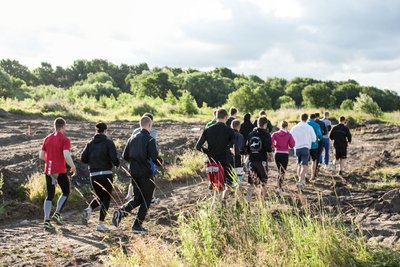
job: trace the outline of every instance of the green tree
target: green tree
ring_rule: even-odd
[[[0,97],[4,97],[6,98],[13,97],[13,85],[10,76],[6,73],[0,70]]]
[[[98,72],[94,73],[89,73],[87,76],[87,78],[84,83],[92,84],[98,82],[98,83],[102,83],[111,82],[112,84],[116,84],[115,83],[113,79],[108,73],[104,72]]]
[[[315,84],[306,86],[302,92],[303,100],[303,106],[319,108],[327,108],[334,107],[335,105],[335,98],[332,94],[332,90],[324,83],[319,83]]]
[[[163,71],[154,71],[152,72],[145,72],[140,75],[134,77],[130,82],[131,86],[131,90],[134,95],[138,97],[142,97],[147,96],[157,98],[155,97],[160,97],[161,99],[165,99],[168,91],[176,92],[175,86],[171,83],[169,79],[169,75]]]
[[[181,92],[181,96],[179,98],[179,112],[183,114],[189,114],[187,115],[197,114],[198,112],[198,107],[196,102],[194,98],[190,93],[189,91],[185,90]]]
[[[341,111],[342,110],[352,110],[354,106],[354,102],[350,99],[344,99],[340,106]]]
[[[13,77],[18,78],[22,80],[28,85],[34,85],[36,82],[36,78],[25,65],[20,64],[17,60],[4,59],[0,61],[0,67],[4,72]]]
[[[380,117],[383,113],[380,107],[379,106],[369,95],[361,93],[359,97],[356,98],[356,102],[354,104],[354,108],[352,108],[356,111],[365,113],[370,114],[376,117]]]
[[[237,90],[233,92],[229,95],[228,102],[229,105],[237,107],[240,111],[253,113],[255,110],[264,109],[271,109],[271,100],[261,86],[255,89],[252,89],[248,86],[242,86]]]
[[[166,102],[170,104],[175,105],[177,104],[178,100],[174,94],[173,94],[171,90],[170,89],[167,93],[165,100]]]
[[[286,96],[286,95],[278,98],[279,107],[283,109],[294,108],[296,107],[296,104],[294,100],[289,96]]]
[[[346,83],[338,85],[333,91],[333,95],[336,99],[336,106],[339,106],[344,100],[348,99],[352,101],[356,100],[355,99],[359,94],[361,90],[360,86],[359,85],[352,82],[350,83]]]

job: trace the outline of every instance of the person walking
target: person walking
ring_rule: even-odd
[[[305,186],[305,178],[308,168],[308,163],[310,155],[310,150],[313,142],[316,142],[317,138],[313,128],[307,123],[308,118],[308,114],[301,114],[301,121],[291,129],[290,133],[291,133],[295,142],[295,152],[298,159],[297,162],[298,187],[300,191],[303,191]]]
[[[315,121],[316,117],[316,115],[311,113],[310,118],[307,122],[313,129],[317,138],[317,139],[314,143],[313,141],[310,151],[310,156],[312,160],[311,169],[311,179],[309,180],[313,180],[316,178],[317,174],[317,170],[318,160],[319,156],[318,156],[320,140],[322,140],[322,134],[320,125]]]
[[[318,174],[320,166],[320,164],[322,161],[323,142],[323,137],[319,140],[318,145],[317,164],[317,171],[316,173]],[[327,135],[328,133],[325,123],[321,120],[320,119],[320,115],[319,113],[315,113],[316,119],[315,117],[315,122],[319,125],[321,130],[322,136]]]
[[[71,156],[70,149],[71,151],[71,143],[69,138],[65,136],[66,130],[66,121],[60,117],[55,119],[54,124],[54,132],[45,137],[39,152],[39,158],[45,161],[45,167],[44,171],[46,180],[46,184],[47,196],[44,202],[44,228],[47,230],[55,229],[50,220],[50,215],[52,207],[52,201],[55,195],[55,187],[58,182],[63,194],[58,199],[56,210],[51,219],[60,225],[64,224],[63,218],[61,214],[70,193],[70,181],[67,175],[66,163],[69,165],[71,174],[76,172],[76,168]]]
[[[263,110],[259,112],[259,116],[258,118],[262,117],[262,116],[266,117],[268,122],[267,123],[267,128],[266,128],[269,133],[272,133],[273,129],[273,127],[270,121],[267,117],[266,112]],[[258,119],[256,119],[253,124],[253,129],[257,127],[258,127]]]
[[[345,167],[347,156],[347,150],[348,144],[352,142],[352,136],[349,129],[345,124],[346,120],[344,116],[341,116],[339,120],[339,124],[333,127],[331,131],[329,136],[332,141],[333,139],[333,144],[335,151],[335,159],[333,163],[333,167],[335,171],[337,161],[339,161],[339,174],[340,176],[344,175]]]
[[[86,226],[90,219],[92,211],[99,207],[100,209],[99,222],[96,227],[96,231],[109,231],[109,228],[104,223],[104,221],[108,211],[111,199],[113,188],[113,172],[112,170],[113,166],[118,167],[120,163],[117,154],[116,146],[112,140],[107,137],[107,133],[108,129],[106,123],[100,122],[96,124],[95,129],[96,133],[92,139],[85,147],[81,154],[81,161],[84,163],[89,165],[90,178],[92,186],[96,195],[92,200],[87,208],[83,210],[82,223]]]
[[[230,111],[230,117],[227,119],[226,124],[229,127],[231,127],[231,124],[234,119],[235,121],[238,111],[236,108],[232,107],[231,106],[229,113]]]
[[[284,191],[282,187],[289,159],[289,149],[294,148],[295,144],[295,140],[291,134],[288,130],[288,124],[285,120],[281,124],[281,128],[278,132],[274,132],[271,137],[272,141],[272,145],[275,150],[274,158],[277,166],[278,171],[277,188],[277,193],[280,194]]]
[[[245,145],[245,141],[243,136],[240,132],[241,128],[241,125],[239,120],[234,120],[231,125],[235,135],[234,134],[234,139],[233,146],[231,150],[232,154],[230,162],[231,166],[234,168],[238,181],[234,181],[240,184],[243,180],[243,167],[242,154],[244,154]]]
[[[324,122],[327,131],[325,135],[324,134],[322,139],[323,143],[323,150],[324,156],[322,159],[322,152],[320,158],[320,162],[324,162],[323,163],[325,167],[325,171],[329,169],[329,157],[330,145],[330,141],[329,134],[332,128],[332,124],[329,118],[330,115],[329,112],[325,112],[324,115],[322,122]]]
[[[249,189],[248,189],[246,198],[247,202],[250,202],[254,191],[256,188],[261,186],[261,192],[260,196],[263,198],[265,196],[268,177],[267,162],[272,162],[272,143],[270,134],[267,130],[268,124],[268,120],[264,115],[258,119],[258,127],[253,130],[249,135],[246,148],[247,152],[249,155],[249,176],[248,181],[250,185]]]
[[[243,122],[240,127],[240,132],[243,136],[245,141],[247,141],[248,137],[248,136],[253,130],[255,128],[252,122],[251,121],[251,115],[250,113],[246,113],[243,118]]]
[[[129,169],[132,180],[132,184],[134,188],[134,197],[120,208],[114,211],[112,221],[114,226],[118,227],[122,219],[128,215],[135,208],[139,207],[137,215],[132,227],[133,233],[145,233],[148,231],[142,226],[150,206],[153,195],[155,184],[149,160],[152,160],[155,164],[160,165],[157,160],[158,152],[155,140],[150,134],[153,122],[150,117],[145,116],[140,119],[140,126],[142,129],[140,133],[130,138],[123,152],[123,158],[130,163]]]

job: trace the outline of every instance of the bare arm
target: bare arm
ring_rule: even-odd
[[[76,172],[76,168],[71,156],[71,154],[69,150],[65,150],[63,151],[64,157],[67,163],[71,168],[71,172],[74,173]]]
[[[39,152],[39,159],[45,160],[45,151],[41,150]]]

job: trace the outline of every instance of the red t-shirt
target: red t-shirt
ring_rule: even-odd
[[[63,152],[65,150],[70,150],[70,140],[60,132],[53,132],[47,136],[44,140],[41,148],[45,153],[45,174],[62,174],[66,173],[66,163]]]

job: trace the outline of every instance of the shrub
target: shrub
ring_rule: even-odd
[[[356,98],[356,102],[354,104],[354,110],[357,111],[362,112],[373,115],[373,116],[378,117],[382,116],[384,114],[379,106],[371,97],[366,94],[361,93],[359,97]]]
[[[296,104],[294,100],[289,96],[282,96],[278,98],[278,101],[280,108],[285,109],[287,109],[296,108]]]
[[[354,106],[354,102],[352,100],[348,99],[345,100],[341,103],[340,108],[342,110],[352,110]]]
[[[174,164],[167,169],[167,175],[170,180],[177,180],[187,178],[195,175],[201,171],[204,167],[205,158],[200,152],[193,150],[186,150],[179,158],[180,162]]]
[[[152,106],[146,103],[142,103],[137,105],[132,108],[132,115],[137,115],[142,116],[143,114],[148,112],[153,114],[153,115],[157,114],[157,109]]]
[[[182,93],[181,97],[179,99],[179,109],[180,113],[185,114],[191,115],[194,114],[198,114],[198,107],[196,102],[194,98],[189,91],[185,90]]]
[[[63,104],[55,102],[47,102],[43,103],[41,108],[40,111],[45,113],[50,112],[67,112],[68,110]]]

